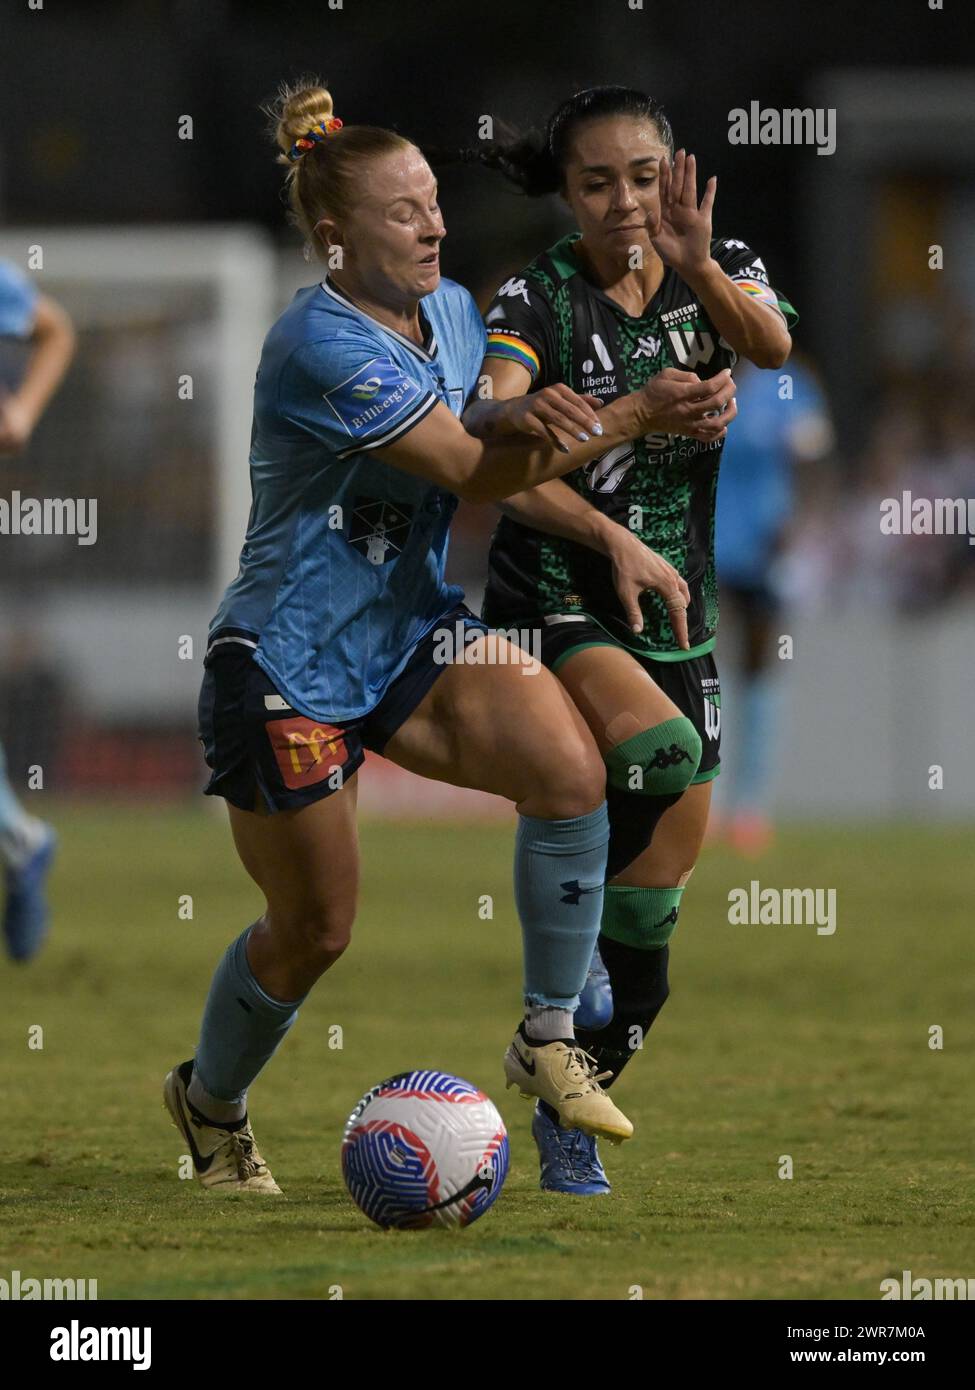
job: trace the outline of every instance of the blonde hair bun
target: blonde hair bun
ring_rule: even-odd
[[[319,77],[303,77],[292,83],[282,82],[275,98],[265,109],[271,121],[274,139],[280,151],[276,162],[290,164],[289,153],[295,142],[335,113],[332,95]]]

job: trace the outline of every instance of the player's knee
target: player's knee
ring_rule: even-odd
[[[568,819],[587,814],[596,809],[605,798],[606,770],[595,743],[590,739],[572,735],[560,739],[549,746],[543,765],[538,768],[531,799],[537,806],[532,813],[557,819]]]
[[[650,796],[669,796],[682,794],[691,783],[700,765],[703,749],[701,738],[691,721],[682,715],[667,720],[629,738],[612,749],[606,757],[607,775],[610,786]]]
[[[287,939],[289,951],[309,965],[321,962],[323,970],[342,954],[349,945],[354,913],[348,909],[340,908],[330,905],[307,905],[284,913],[278,912],[271,915],[271,920],[276,933]]]

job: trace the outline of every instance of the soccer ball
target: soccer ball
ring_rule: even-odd
[[[398,1074],[372,1088],[359,1102],[346,1124],[341,1153],[343,1176],[353,1200],[370,1219],[383,1228],[425,1229],[434,1226],[463,1227],[478,1219],[493,1205],[501,1190],[509,1166],[509,1146],[505,1126],[494,1104],[478,1088],[455,1076],[437,1071],[419,1070]]]

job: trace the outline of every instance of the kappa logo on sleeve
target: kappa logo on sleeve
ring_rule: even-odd
[[[423,393],[420,385],[409,378],[389,358],[375,358],[331,391],[323,393],[323,398],[351,439],[362,440],[375,433],[385,433],[406,417]]]
[[[303,717],[270,721],[265,727],[284,783],[289,789],[298,790],[322,781],[336,768],[340,768],[348,758],[343,729]]]
[[[530,302],[526,282],[523,277],[510,277],[498,291],[496,298],[509,297],[521,297],[526,305],[530,306]]]

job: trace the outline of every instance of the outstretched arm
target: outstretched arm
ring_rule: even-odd
[[[642,542],[633,532],[609,518],[558,477],[502,500],[497,504],[504,514],[526,526],[573,541],[606,556],[611,562],[615,587],[631,627],[637,634],[644,626],[639,601],[641,592],[652,590],[660,594],[668,608],[671,624],[679,645],[688,650],[686,608],[690,600],[687,585],[675,569]],[[522,396],[530,383],[529,373],[517,364],[498,359],[487,359],[483,371],[491,378],[493,400],[477,404],[492,407],[504,428],[511,429],[518,419],[524,427],[551,434],[558,441],[574,421],[571,415],[558,420],[563,407],[561,396],[552,403],[551,412],[536,406],[533,420],[527,414],[517,415],[517,407],[534,398]],[[481,409],[475,428],[491,418],[487,409]],[[601,451],[611,446],[604,436]],[[568,392],[575,402],[585,400]],[[469,428],[467,412],[463,421]]]
[[[471,502],[499,501],[578,468],[613,447],[656,430],[713,439],[722,437],[735,412],[734,385],[727,370],[702,383],[695,374],[669,369],[652,378],[638,390],[613,401],[599,412],[602,434],[558,448],[533,432],[475,438],[441,403],[410,431],[375,453],[405,471],[427,479]]]
[[[0,454],[14,454],[24,448],[49,401],[60,383],[74,354],[76,341],[74,330],[67,313],[53,300],[46,296],[40,296],[31,337],[32,351],[23,382],[15,392],[0,396]]]

